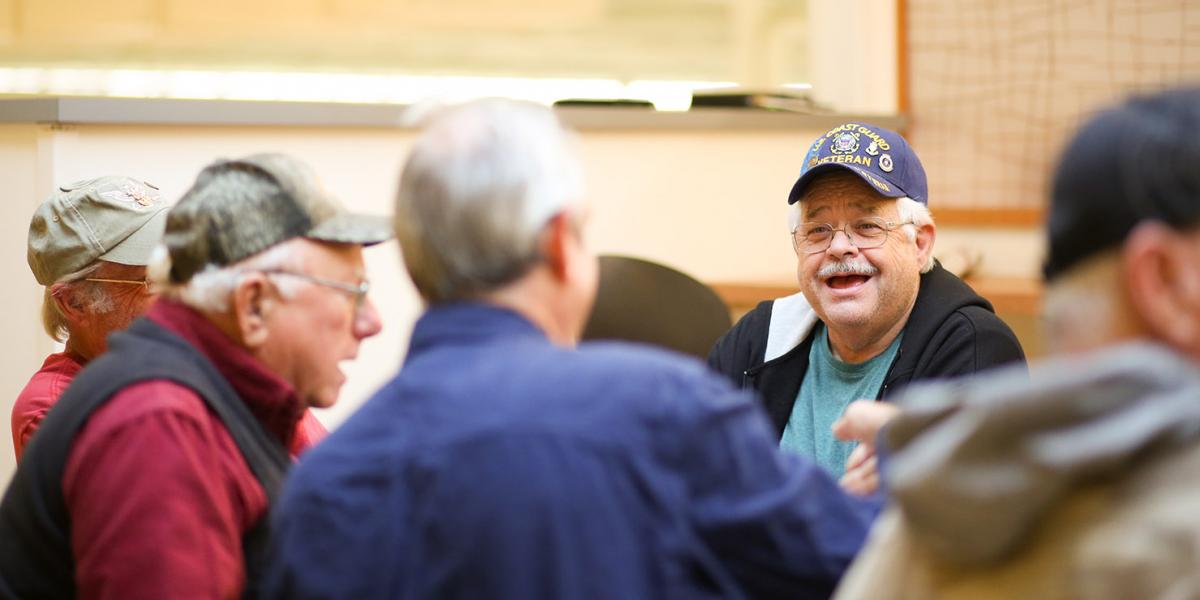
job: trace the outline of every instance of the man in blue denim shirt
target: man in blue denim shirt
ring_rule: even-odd
[[[488,100],[458,108],[436,119],[416,144],[405,166],[397,199],[396,226],[408,272],[430,308],[416,325],[403,371],[325,441],[306,455],[291,477],[276,516],[276,557],[266,584],[276,598],[325,598],[800,598],[828,596],[862,543],[878,504],[846,496],[823,470],[800,459],[782,455],[766,418],[753,398],[688,358],[642,347],[612,343],[576,345],[597,289],[597,265],[582,236],[586,217],[579,166],[570,137],[544,107]]]

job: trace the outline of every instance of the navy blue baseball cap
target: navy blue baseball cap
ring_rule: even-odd
[[[809,184],[820,175],[836,169],[845,169],[854,173],[883,196],[891,198],[906,197],[926,205],[928,201],[926,174],[918,157],[903,137],[888,129],[864,123],[847,123],[835,127],[814,141],[805,157],[801,172],[788,197],[789,205],[797,202]]]

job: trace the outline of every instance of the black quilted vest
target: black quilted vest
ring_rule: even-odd
[[[127,331],[110,336],[109,350],[81,371],[45,418],[28,445],[0,505],[0,598],[74,598],[74,564],[70,543],[71,518],[66,509],[61,482],[74,437],[92,413],[123,388],[146,380],[167,380],[189,388],[199,395],[224,424],[267,496],[269,506],[273,506],[291,459],[281,441],[266,431],[214,365],[186,341],[145,318],[136,320]],[[265,516],[242,537],[247,579],[246,597],[256,597],[256,585],[267,553],[269,518]]]

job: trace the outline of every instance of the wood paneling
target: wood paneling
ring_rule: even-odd
[[[979,227],[1015,227],[1019,228],[1034,227],[1039,227],[1044,223],[1045,211],[1040,208],[1003,208],[940,206],[935,203],[931,210],[937,225],[945,225]]]
[[[966,280],[979,294],[989,300],[998,312],[1032,316],[1036,316],[1041,312],[1042,284],[1037,280],[1022,278],[977,277]],[[721,282],[715,282],[709,284],[729,307],[733,314],[740,315],[751,309],[761,301],[790,295],[799,291],[796,286],[768,284]]]

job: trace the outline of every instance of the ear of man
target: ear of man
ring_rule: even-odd
[[[50,285],[51,296],[56,305],[68,322],[75,323],[85,323],[90,317],[76,288],[71,283],[57,283]]]
[[[936,234],[936,228],[933,224],[927,223],[917,227],[915,242],[917,250],[917,254],[918,264],[923,265],[928,261],[930,255],[933,251]]]
[[[1149,335],[1189,355],[1200,357],[1200,237],[1193,233],[1179,232],[1157,222],[1147,222],[1137,226],[1127,237],[1122,254],[1122,270],[1131,307]]]
[[[252,349],[264,345],[269,337],[268,325],[270,313],[276,304],[272,284],[266,275],[261,273],[247,273],[239,282],[232,295],[231,306],[237,332],[243,345]]]
[[[579,242],[577,233],[571,218],[567,211],[561,211],[548,221],[542,232],[540,241],[541,253],[554,279],[560,283],[568,281],[573,274],[574,264],[574,256]]]

